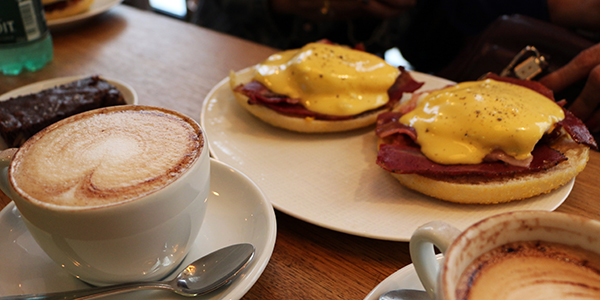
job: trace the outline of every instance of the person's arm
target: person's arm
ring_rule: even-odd
[[[585,50],[584,50],[566,65],[540,79],[541,83],[556,92],[561,91],[572,84],[580,80],[587,78],[586,83],[581,93],[573,103],[569,107],[570,111],[585,122],[591,132],[595,133],[600,131],[600,43]]]

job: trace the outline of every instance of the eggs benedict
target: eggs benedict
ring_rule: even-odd
[[[235,74],[230,75],[230,83],[238,102],[251,113],[260,119],[274,126],[298,132],[333,132],[349,130],[364,127],[375,123],[378,112],[391,110],[399,101],[403,92],[412,92],[422,85],[413,80],[409,73],[388,64],[382,59],[367,52],[325,42],[309,43],[301,48],[276,53],[254,67],[252,79],[248,82],[240,82]]]
[[[461,83],[443,89],[416,95],[393,112],[383,114],[378,117],[376,132],[379,137],[377,163],[407,187],[443,200],[462,203],[498,203],[527,198],[548,192],[567,183],[585,168],[590,147],[597,149],[596,142],[582,122],[555,102],[551,92],[539,83],[503,78],[492,75],[489,79]]]

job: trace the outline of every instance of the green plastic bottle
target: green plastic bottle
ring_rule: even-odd
[[[17,75],[25,70],[34,71],[38,70],[47,64],[53,58],[53,49],[51,36],[48,29],[40,0],[0,0],[0,72],[6,75]]]

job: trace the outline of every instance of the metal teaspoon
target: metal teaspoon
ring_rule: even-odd
[[[117,285],[80,290],[54,293],[21,295],[0,297],[0,300],[23,300],[25,299],[36,300],[46,299],[44,300],[57,299],[65,300],[72,299],[88,299],[100,297],[138,290],[153,289],[159,289],[172,291],[180,295],[191,297],[208,293],[219,288],[235,279],[254,257],[255,249],[253,245],[244,243],[232,245],[213,252],[195,261],[189,265],[174,279],[170,281],[142,282],[121,284]]]
[[[385,293],[380,296],[378,300],[430,300],[429,296],[425,291],[417,290],[403,289],[398,290],[393,290]]]

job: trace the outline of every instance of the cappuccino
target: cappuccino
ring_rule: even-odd
[[[471,263],[463,273],[457,286],[456,295],[456,300],[507,299],[600,299],[600,255],[579,247],[550,242],[538,241],[523,241],[510,243],[496,248],[482,255]]]
[[[182,176],[198,158],[202,150],[203,141],[199,126],[195,122],[184,116],[158,108],[149,109],[136,106],[101,109],[77,115],[50,126],[33,137],[25,143],[14,157],[10,170],[13,187],[28,201],[43,205],[77,207],[81,208],[105,206],[129,201],[143,197],[161,189]]]

